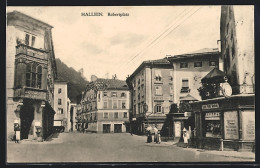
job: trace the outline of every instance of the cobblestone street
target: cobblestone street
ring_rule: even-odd
[[[254,161],[254,154],[250,152],[241,153],[234,151],[232,155],[225,151],[221,153],[221,151],[207,151],[189,148],[184,148],[178,147],[171,142],[163,142],[160,144],[153,143],[149,144],[146,143],[146,137],[144,136],[131,135],[126,133],[118,134],[101,134],[89,133],[85,134],[79,133],[62,133],[57,137],[53,137],[52,140],[43,142],[36,142],[24,141],[19,144],[9,141],[7,144],[7,162],[12,163],[17,162],[21,163],[26,162],[42,162],[46,163],[55,162],[213,162],[223,162],[236,161],[243,162]]]

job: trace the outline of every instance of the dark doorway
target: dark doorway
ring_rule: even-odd
[[[31,104],[27,103],[25,103],[24,106],[21,107],[20,115],[21,123],[21,140],[24,139],[28,139],[28,134],[33,135],[33,129],[31,128],[32,122],[34,119],[34,108]]]
[[[114,124],[114,133],[122,133],[122,124]]]
[[[103,133],[110,133],[110,126],[112,125],[108,124],[103,124]]]

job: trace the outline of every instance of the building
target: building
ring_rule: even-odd
[[[178,139],[182,137],[182,131],[184,128],[193,130],[195,126],[194,115],[187,107],[183,112],[182,108],[184,105],[189,106],[187,103],[199,100],[202,100],[198,90],[201,86],[201,79],[214,68],[218,68],[218,64],[220,55],[218,48],[205,48],[200,50],[185,54],[170,56],[168,56],[168,59],[172,65],[173,71],[173,93],[174,97],[173,99],[175,104],[179,105],[179,112],[177,113],[170,114],[174,125],[169,126],[173,133],[174,138]]]
[[[75,103],[71,103],[70,106],[70,124],[69,131],[74,132],[77,130],[77,104]]]
[[[223,95],[220,97],[209,99],[192,103],[192,108],[195,113],[196,136],[197,146],[200,148],[213,148],[222,150],[255,151],[255,112],[254,75],[254,23],[254,13],[253,6],[222,6],[221,9],[220,31],[221,35],[221,60],[220,68],[223,69],[229,80],[225,84],[230,83],[226,87],[222,87]]]
[[[97,78],[89,84],[87,89],[84,93],[81,102],[82,108],[81,119],[83,126],[81,124],[81,127],[87,128],[87,131],[101,133],[115,133],[128,132],[129,128],[129,115],[130,97],[130,93],[127,85],[125,81],[115,79],[105,79]]]
[[[149,125],[157,126],[158,129],[161,130],[165,122],[166,118],[166,114],[168,114],[170,106],[173,101],[173,72],[172,67],[169,61],[165,58],[162,59],[145,61],[135,70],[131,76],[127,78],[127,84],[131,90],[132,98],[132,108],[131,123],[132,131],[137,134],[141,134],[145,133],[145,128]]]
[[[220,54],[218,48],[205,48],[200,50],[185,54],[170,56],[168,54],[168,60],[171,62],[173,70],[173,83],[174,103],[175,103],[179,104],[181,99],[188,95],[188,94],[198,100],[201,100],[198,90],[200,88],[201,84],[201,78],[202,78],[209,72],[216,67],[218,67]]]
[[[68,82],[62,81],[55,81],[54,86],[54,109],[56,113],[54,116],[54,126],[57,127],[63,127],[65,132],[68,132],[70,128],[70,109],[69,111],[70,102],[68,98],[67,83]]]
[[[52,39],[52,26],[34,18],[14,10],[13,12],[7,13],[6,44],[6,93],[7,107],[6,111],[7,121],[7,135],[8,139],[12,139],[14,133],[14,123],[19,125],[20,135],[21,140],[24,139],[33,139],[41,141],[46,138],[52,133],[53,119],[55,112],[53,108],[54,106],[54,81],[56,78],[57,74],[53,44]]]

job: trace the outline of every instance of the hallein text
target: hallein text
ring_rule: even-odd
[[[105,15],[101,12],[81,12],[81,16],[103,16]],[[129,13],[123,13],[125,12],[121,13],[108,12],[107,15],[108,16],[119,16],[120,17],[125,16],[129,16]]]

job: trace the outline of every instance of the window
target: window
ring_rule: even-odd
[[[162,79],[161,75],[162,77],[161,72],[160,70],[159,70],[155,70],[155,77],[156,81],[161,81]]]
[[[114,112],[114,118],[118,118],[118,112]]]
[[[59,88],[58,91],[58,93],[61,93],[61,88]]]
[[[124,118],[127,118],[127,112],[124,112]]]
[[[207,137],[211,137],[220,138],[221,136],[220,116],[220,112],[210,112],[205,114],[205,125],[206,127],[205,132],[205,136]]]
[[[156,105],[156,112],[158,113],[162,112],[162,108],[161,105]]]
[[[182,84],[181,93],[188,93],[189,91],[189,80],[187,79],[182,79]]]
[[[122,109],[126,109],[126,102],[124,100],[122,103]]]
[[[106,112],[104,112],[104,118],[108,119],[106,118],[108,118],[108,113]]]
[[[217,65],[216,61],[209,61],[209,66],[211,66],[216,67]]]
[[[31,46],[34,47],[36,38],[35,36],[31,35],[32,37],[31,38],[31,42],[30,39],[30,35],[26,33],[25,36],[25,45]]]
[[[35,63],[28,63],[26,66],[26,86],[28,87],[41,88],[42,78],[42,66],[40,65],[36,66],[38,65]]]
[[[133,115],[137,114],[136,113],[136,105],[134,105],[133,110]]]
[[[63,108],[58,108],[57,114],[63,114]]]
[[[58,99],[58,105],[61,105],[62,104],[61,99]]]
[[[181,62],[180,64],[180,68],[188,68],[188,63],[186,62]]]
[[[106,97],[107,97],[107,92],[103,92],[103,96]]]
[[[173,71],[170,71],[170,73],[169,80],[172,81],[173,81]]]
[[[117,93],[116,92],[112,92],[111,97],[117,97]]]
[[[117,109],[117,101],[113,101],[113,109]]]
[[[123,91],[123,93],[121,93],[121,97],[126,97],[126,95]]]
[[[138,105],[138,113],[140,113],[141,107],[139,102]]]
[[[155,95],[162,95],[162,86],[156,86],[155,89]]]
[[[194,67],[202,67],[202,62],[200,61],[198,62],[194,62]]]

